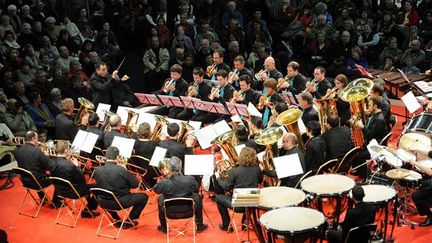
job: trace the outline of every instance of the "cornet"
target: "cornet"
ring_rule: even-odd
[[[220,92],[220,86],[216,86],[218,87],[212,87],[211,92],[209,96],[209,99],[212,100],[213,100],[215,95]]]
[[[21,146],[25,144],[25,140],[24,137],[13,137],[11,140],[13,146]]]
[[[262,81],[261,77],[263,73],[267,73],[268,70],[266,69],[262,69],[257,73],[255,75],[255,79],[259,81]]]
[[[268,98],[268,94],[267,92],[261,96],[259,100],[259,103],[257,105],[257,109],[262,110],[264,107],[264,103]]]
[[[280,86],[281,85],[285,82],[289,83],[290,80],[288,79],[290,79],[288,75],[288,73],[284,78],[280,78],[278,79],[277,90],[279,90]]]
[[[231,85],[233,82],[233,78],[236,74],[237,76],[239,72],[237,69],[234,69],[230,74],[228,78],[228,81]]]
[[[212,74],[215,69],[216,69],[217,65],[218,64],[213,63],[212,65],[207,67],[206,71],[206,75],[209,77],[213,76],[213,74]]]
[[[164,88],[167,89],[169,89],[167,88],[173,84],[175,80],[174,79],[170,79],[169,81],[165,83]]]
[[[328,99],[330,95],[331,95],[338,91],[338,87],[336,86],[330,90],[328,91],[330,92],[326,92],[328,93],[321,98],[322,99]]]
[[[186,96],[190,97],[194,97],[196,95],[193,93],[197,92],[199,84],[195,82],[194,83],[193,85],[188,87],[188,95]]]
[[[242,90],[236,91],[238,90],[234,91],[233,96],[230,100],[231,103],[236,103],[238,98],[244,94],[244,91]]]
[[[309,91],[308,90],[308,88],[316,84],[317,81],[315,77],[312,81],[306,83],[306,87],[304,91],[303,92]]]

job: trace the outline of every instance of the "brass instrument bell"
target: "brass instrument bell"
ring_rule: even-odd
[[[283,131],[278,127],[270,127],[265,129],[264,129],[255,135],[254,141],[258,144],[261,145],[270,145],[277,142],[283,135]]]

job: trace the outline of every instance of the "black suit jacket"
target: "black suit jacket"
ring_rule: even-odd
[[[262,180],[262,173],[259,167],[258,166],[246,167],[242,166],[238,166],[230,170],[228,174],[229,174],[229,178],[227,182],[224,181],[219,178],[218,181],[220,186],[225,190],[230,190],[234,188],[254,188],[258,187],[258,185]]]
[[[190,176],[177,175],[173,175],[171,178],[167,178],[163,179],[155,185],[154,189],[156,193],[163,194],[166,199],[178,197],[191,197],[194,192],[198,192],[199,186],[197,182],[194,177]]]
[[[51,175],[55,177],[59,177],[69,181],[76,189],[78,193],[82,196],[86,195],[90,192],[87,186],[84,175],[74,164],[69,162],[63,157],[57,157],[53,159],[53,163],[51,169]],[[58,188],[61,195],[65,195],[73,197],[77,196],[73,193],[68,193],[64,194],[62,191],[68,192],[70,187],[64,188]]]
[[[307,171],[311,170],[314,172],[316,172],[320,166],[324,163],[325,163],[326,151],[326,145],[324,140],[320,137],[315,137],[310,139],[306,146],[305,151],[305,157],[306,169]]]
[[[316,92],[313,92],[312,95],[316,98],[318,99],[325,95],[326,95],[327,90],[332,88],[332,84],[326,79],[325,79],[320,82],[316,84]]]
[[[55,122],[55,135],[56,139],[73,141],[78,131],[78,127],[76,127],[72,118],[64,113],[60,113],[62,114],[57,115]]]
[[[139,155],[144,157],[150,160],[156,147],[157,145],[158,147],[158,142],[156,141],[145,141],[139,140],[137,139],[134,146],[136,156],[137,155]],[[143,165],[138,165],[141,166]]]
[[[103,137],[104,147],[105,149],[109,147],[112,143],[114,139],[115,135],[116,136],[124,138],[127,138],[127,135],[124,134],[119,131],[121,130],[113,129],[112,130],[105,133]]]
[[[255,107],[258,103],[261,95],[254,90],[253,89],[249,89],[249,90],[245,92],[243,101],[241,103],[248,105],[250,101]]]
[[[206,82],[204,81],[198,85],[198,93],[196,97],[204,101],[208,101],[209,100],[209,96],[211,92],[211,88],[213,88]]]
[[[317,112],[313,107],[314,106],[312,106],[308,108],[304,110],[303,109],[302,119],[304,124],[307,125],[308,122],[313,120],[318,121],[319,119]]]
[[[342,159],[343,157],[353,146],[351,138],[351,132],[349,128],[345,127],[338,126],[338,127],[331,128],[323,134],[321,136],[324,140],[326,144],[327,149],[326,150],[326,160],[335,159]]]
[[[87,127],[86,131],[89,132],[93,133],[98,135],[98,139],[95,145],[96,146],[100,148],[102,148],[104,145],[103,139],[104,135],[104,132],[99,129],[98,127],[94,126],[91,126]]]
[[[169,140],[161,141],[159,144],[160,147],[165,148],[167,149],[167,153],[166,155],[167,157],[171,157],[175,156],[181,159],[184,164],[184,159],[186,154],[193,154],[193,152],[191,148],[187,148],[184,144],[180,143],[173,139],[167,139]]]
[[[111,104],[112,100],[112,94],[111,90],[113,86],[114,83],[118,82],[120,82],[110,77],[103,77],[99,76],[95,71],[91,76],[90,80],[92,92],[92,100],[95,106],[96,106],[100,103],[102,103]]]
[[[362,226],[368,224],[374,223],[375,217],[375,208],[373,205],[367,204],[363,202],[358,202],[355,206],[354,208],[348,210],[346,214],[344,222],[342,223],[343,235],[343,239],[345,239],[347,234],[349,230],[355,227]]]
[[[219,98],[218,99],[214,99],[213,101],[225,104],[225,102],[228,102],[233,96],[233,94],[235,90],[233,86],[229,84],[227,84],[227,85],[223,87],[224,91],[224,92],[223,96],[219,96]],[[222,88],[221,86],[219,94],[220,93],[221,93]]]
[[[175,83],[175,88],[172,95],[177,97],[187,95],[188,83],[182,78],[180,78],[180,79],[173,82],[174,85]],[[163,86],[162,89],[157,92],[157,94],[162,95],[169,95],[170,92],[167,92],[167,93],[163,91]],[[163,85],[164,85],[171,80],[170,79],[166,79],[163,83]]]
[[[41,149],[29,143],[27,143],[17,149],[15,153],[15,157],[19,167],[28,170],[33,173],[33,174],[38,181],[41,181],[47,178],[46,171],[50,169],[52,163],[48,157],[44,155]],[[22,178],[24,182],[29,182],[30,184],[33,180],[30,178]]]
[[[387,122],[382,111],[381,111],[372,115],[369,119],[368,123],[364,126],[363,130],[365,138],[366,138],[367,142],[371,141],[372,139],[376,139],[378,143],[385,137],[389,131],[387,124]]]
[[[306,87],[307,78],[303,75],[299,73],[299,74],[294,77],[292,82],[293,84],[294,85],[290,85],[288,89],[289,91],[296,95],[304,91]]]
[[[95,172],[95,176],[97,187],[98,187],[112,191],[117,197],[121,197],[130,194],[130,188],[138,188],[138,180],[124,168],[118,165],[112,161],[107,161],[106,163],[98,167]]]

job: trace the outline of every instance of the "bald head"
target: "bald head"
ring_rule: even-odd
[[[293,133],[286,133],[283,137],[283,148],[286,150],[288,150],[296,146],[297,146],[298,141],[296,135]]]
[[[275,68],[275,61],[273,57],[267,57],[264,62],[264,65],[265,69],[270,70],[274,70]]]

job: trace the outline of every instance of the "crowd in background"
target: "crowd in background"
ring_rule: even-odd
[[[408,74],[423,72],[430,68],[432,48],[432,0],[395,2],[394,0],[327,0],[323,1],[313,0],[240,0],[234,1],[218,0],[11,0],[0,0],[0,11],[0,121],[6,123],[15,135],[24,135],[27,130],[52,129],[56,115],[61,114],[60,103],[62,98],[69,97],[76,101],[79,96],[91,99],[92,90],[90,78],[94,72],[94,63],[105,62],[111,70],[115,69],[127,51],[139,52],[143,62],[137,71],[145,74],[141,92],[150,92],[158,89],[163,80],[169,76],[169,67],[176,63],[183,67],[182,77],[192,83],[192,71],[195,66],[205,68],[213,63],[212,54],[216,49],[223,49],[224,62],[232,67],[233,59],[239,55],[245,57],[247,67],[255,73],[262,69],[264,61],[268,56],[274,56],[278,70],[285,74],[287,62],[295,60],[301,64],[301,72],[310,77],[316,65],[327,69],[327,76],[331,77],[344,73],[351,79],[356,77],[354,64],[391,71],[399,68]]]

